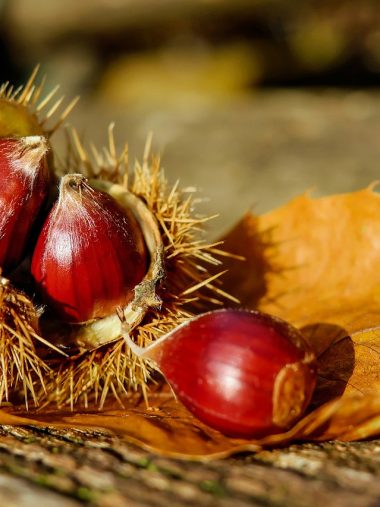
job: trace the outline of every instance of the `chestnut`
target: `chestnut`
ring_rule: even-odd
[[[0,138],[0,178],[2,182],[0,193],[0,265],[4,273],[9,272],[19,264],[25,254],[32,229],[39,216],[48,194],[51,181],[51,177],[47,163],[46,156],[48,149],[47,141],[42,135],[16,138]]]
[[[37,286],[47,304],[53,309],[62,320],[70,322],[83,322],[106,316],[118,306],[124,306],[133,299],[133,289],[143,278],[147,269],[147,253],[142,233],[137,222],[132,213],[121,209],[112,197],[91,187],[84,176],[74,174],[63,177],[60,184],[59,197],[46,220],[38,239],[33,255],[31,271]]]
[[[121,325],[117,312],[121,309],[130,329],[139,324],[149,306],[157,306],[161,302],[155,292],[155,286],[163,275],[162,262],[163,250],[157,224],[142,201],[118,185],[99,181],[88,181],[82,174],[68,174],[61,179],[58,199],[46,219],[41,231],[32,257],[31,272],[38,292],[51,311],[63,322],[71,324],[70,339],[83,348],[91,350],[120,337]],[[58,333],[63,333],[61,325]]]
[[[296,329],[289,324],[275,317],[260,312],[234,309],[224,309],[200,315],[181,325],[145,349],[135,345],[126,332],[125,339],[135,353],[141,357],[151,360],[165,377],[180,401],[201,421],[227,435],[235,437],[256,438],[288,429],[302,416],[310,401],[316,383],[316,364],[314,355]]]

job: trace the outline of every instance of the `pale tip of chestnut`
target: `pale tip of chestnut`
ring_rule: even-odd
[[[36,135],[32,136],[27,136],[22,138],[18,138],[26,145],[32,148],[37,147],[41,147],[41,146],[47,149],[47,145],[46,138],[43,136],[39,136]]]
[[[41,159],[45,156],[49,149],[48,140],[43,136],[26,136],[28,137],[10,138],[9,142],[14,144],[14,149],[7,152],[10,159],[20,170],[27,171],[35,170],[37,166],[41,163]]]

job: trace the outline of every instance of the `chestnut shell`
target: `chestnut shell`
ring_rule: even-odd
[[[230,436],[249,438],[259,438],[269,434],[281,432],[293,425],[305,411],[310,401],[316,383],[316,368],[315,357],[297,330],[287,323],[275,317],[256,311],[225,309],[200,315],[179,326],[167,335],[145,349],[136,346],[125,336],[132,349],[141,357],[152,360],[171,386],[179,399],[194,415],[210,426]]]
[[[39,236],[32,260],[32,274],[44,299],[61,319],[68,322],[81,322],[103,317],[111,313],[118,306],[126,306],[133,298],[133,289],[144,277],[147,265],[147,255],[142,233],[136,220],[130,211],[119,207],[116,201],[104,192],[95,190],[86,183],[86,179],[79,175],[68,175],[61,179],[59,198],[49,214]]]

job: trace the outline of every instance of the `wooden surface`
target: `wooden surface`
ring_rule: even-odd
[[[336,507],[374,507],[380,504],[380,441],[357,443],[335,443],[294,445],[286,449],[263,451],[257,454],[206,463],[186,462],[153,456],[125,444],[119,439],[101,432],[65,431],[31,427],[23,428],[2,427],[0,434],[0,491],[1,505],[23,507],[46,506],[75,507],[85,503],[102,507],[199,506],[243,507],[250,505],[264,506],[325,507],[332,505]]]

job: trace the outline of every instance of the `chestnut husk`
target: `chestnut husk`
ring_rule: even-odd
[[[41,320],[43,334],[71,355],[67,360],[51,360],[54,374],[47,386],[49,401],[61,407],[68,405],[73,408],[79,404],[96,404],[100,409],[111,395],[120,405],[133,392],[139,391],[147,400],[150,383],[155,374],[154,368],[146,361],[135,356],[122,337],[122,333],[126,328],[135,342],[142,346],[148,345],[203,309],[222,305],[227,300],[237,302],[236,298],[224,292],[218,280],[225,271],[216,272],[215,267],[223,265],[218,256],[229,255],[220,248],[220,242],[207,244],[200,234],[201,226],[211,218],[194,216],[192,196],[184,193],[177,184],[170,188],[161,169],[159,158],[150,156],[150,137],[147,142],[142,165],[137,162],[131,175],[128,170],[127,146],[117,155],[113,135],[113,125],[109,128],[109,146],[101,152],[93,150],[94,158],[90,158],[74,130],[70,152],[73,158],[67,162],[62,173],[83,173],[93,187],[109,194],[116,199],[120,206],[127,206],[134,214],[141,227],[150,256],[150,265],[145,278],[136,288],[134,300],[126,308],[115,308],[115,312],[107,317],[80,325],[63,325],[50,317],[47,310]],[[209,271],[208,266],[213,267],[213,275]]]
[[[27,411],[31,402],[34,406],[38,407],[43,399],[42,393],[47,394],[46,384],[52,373],[47,363],[42,357],[42,350],[52,350],[61,357],[63,353],[52,345],[41,336],[38,323],[39,313],[27,295],[15,288],[7,278],[0,276],[0,362],[1,366],[0,385],[0,406],[7,403],[24,404]]]
[[[16,88],[8,82],[0,85],[0,137],[9,137],[42,136],[49,138],[61,127],[80,98],[75,98],[62,110],[63,97],[56,98],[59,87],[57,86],[45,95],[44,93],[45,77],[38,84],[37,77],[40,67],[38,64],[34,69],[25,85]]]

